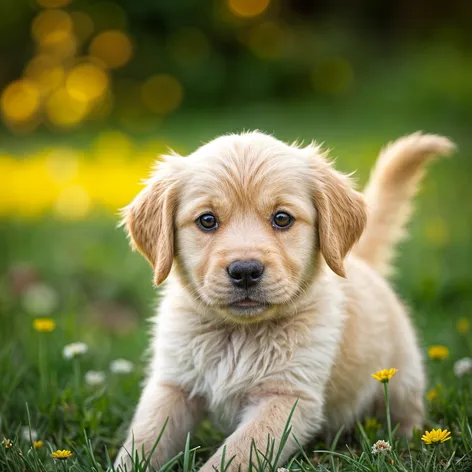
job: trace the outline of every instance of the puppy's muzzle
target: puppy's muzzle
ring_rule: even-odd
[[[236,287],[246,289],[253,287],[261,280],[264,270],[264,265],[260,262],[256,260],[243,260],[241,261],[233,261],[227,268],[227,272],[233,285]]]

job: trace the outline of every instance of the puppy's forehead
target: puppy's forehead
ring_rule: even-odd
[[[307,177],[309,169],[307,156],[304,150],[288,145],[270,136],[260,133],[246,133],[248,134],[222,136],[199,148],[187,160],[191,183],[185,191],[189,198],[200,198],[206,195],[215,198],[249,201],[246,199],[262,197],[267,200],[278,198],[288,195],[295,197],[305,198],[308,190]]]

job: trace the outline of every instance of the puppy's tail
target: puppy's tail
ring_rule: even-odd
[[[389,275],[392,270],[392,261],[394,257],[396,245],[406,236],[406,227],[412,212],[412,200],[418,189],[421,180],[425,172],[425,165],[433,158],[439,155],[450,155],[455,149],[455,145],[448,139],[439,135],[425,134],[418,132],[390,143],[382,150],[365,189],[364,194],[369,210],[366,228],[360,240],[353,250],[354,254],[361,258],[383,275]]]

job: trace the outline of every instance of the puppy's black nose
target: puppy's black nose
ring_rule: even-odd
[[[227,271],[234,285],[241,288],[248,288],[258,283],[264,271],[264,265],[256,260],[247,260],[245,261],[234,261],[227,267]]]

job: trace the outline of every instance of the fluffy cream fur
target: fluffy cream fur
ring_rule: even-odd
[[[278,442],[292,407],[297,403],[292,420],[293,433],[278,462],[284,462],[297,448],[294,435],[302,445],[319,432],[334,433],[343,425],[350,427],[367,412],[374,412],[382,401],[382,385],[370,378],[376,369],[395,367],[400,370],[390,385],[392,414],[406,435],[423,422],[424,372],[418,342],[406,309],[382,276],[389,271],[393,249],[406,223],[412,197],[422,176],[424,163],[434,155],[451,153],[454,145],[444,137],[417,134],[401,139],[383,151],[366,190],[367,209],[364,197],[353,189],[348,178],[335,170],[316,144],[303,148],[283,143],[270,136],[255,132],[221,137],[201,147],[189,157],[169,156],[159,163],[143,191],[124,211],[124,220],[134,247],[140,250],[153,266],[156,285],[167,280],[155,325],[149,374],[125,444],[116,462],[129,465],[131,448],[149,453],[166,420],[166,429],[151,459],[158,466],[182,449],[187,435],[207,412],[227,433],[226,458],[234,457],[230,470],[246,469],[252,440],[264,452],[269,435]],[[262,304],[249,312],[234,311],[230,305],[240,294],[231,284],[225,268],[234,260],[257,259],[266,267],[258,287],[247,294]],[[287,230],[275,230],[269,221],[276,210],[293,214],[296,222]],[[194,221],[209,210],[217,216],[220,226],[213,232],[203,232]],[[211,471],[220,466],[222,447],[202,468]]]

